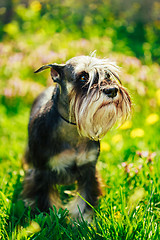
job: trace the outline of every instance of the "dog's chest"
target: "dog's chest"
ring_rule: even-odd
[[[53,170],[57,171],[59,173],[63,173],[61,172],[67,171],[67,169],[75,165],[78,167],[79,167],[88,163],[90,163],[96,161],[97,157],[97,150],[96,148],[88,149],[87,148],[84,143],[81,145],[75,148],[69,148],[65,149],[61,152],[50,158],[49,163],[49,167]]]
[[[96,142],[92,141],[87,138],[84,138],[80,137],[77,131],[77,127],[67,123],[63,122],[59,128],[58,130],[58,134],[55,139],[54,142],[58,142],[59,146],[59,150],[57,154],[54,154],[54,156],[51,156],[48,164],[51,169],[55,170],[59,173],[66,171],[73,166],[75,166],[79,167],[88,163],[96,161],[98,155],[99,147]]]

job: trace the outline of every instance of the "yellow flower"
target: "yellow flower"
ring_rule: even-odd
[[[135,128],[137,129],[133,129],[130,134],[131,138],[142,137],[144,136],[144,130],[140,128]]]
[[[128,120],[124,122],[120,127],[120,129],[124,130],[127,129],[131,128],[132,126],[132,122]]]
[[[160,107],[160,87],[156,92],[156,95],[157,103]]]
[[[159,119],[159,118],[158,114],[154,113],[150,114],[146,119],[146,123],[149,125],[152,125],[156,123]]]
[[[111,148],[109,144],[105,142],[102,142],[101,145],[101,151],[106,151],[106,152],[110,151]]]
[[[128,206],[130,210],[130,211],[134,209],[138,203],[139,202],[144,198],[145,194],[145,190],[142,188],[136,188],[134,192],[130,197],[128,201]]]
[[[121,218],[121,214],[120,211],[116,211],[118,212],[115,212],[114,216],[116,219],[120,219]]]
[[[31,9],[35,12],[37,12],[41,10],[42,6],[40,2],[35,0],[35,2],[34,0],[31,4]]]
[[[122,135],[118,134],[116,134],[116,135],[112,137],[112,141],[113,143],[117,143],[121,141],[122,141]]]
[[[32,221],[30,225],[25,229],[28,234],[28,235],[39,232],[41,229],[41,228],[37,222]]]
[[[18,231],[19,229],[17,236],[16,240],[17,239],[21,239],[23,238],[24,240],[24,236],[27,236],[25,235],[29,236],[33,234],[37,233],[42,230],[41,229],[41,228],[37,222],[31,221],[30,225],[28,227],[24,228],[20,226],[18,226]]]

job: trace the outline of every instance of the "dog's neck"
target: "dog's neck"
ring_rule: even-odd
[[[77,124],[66,119],[58,112],[60,116],[63,120],[69,124],[74,125],[75,125]]]
[[[74,125],[76,125],[75,121],[73,117],[70,118],[73,120],[70,120],[69,110],[70,112],[70,110],[68,106],[69,106],[68,101],[68,99],[64,98],[62,95],[63,94],[59,94],[62,96],[59,97],[57,107],[58,112],[60,116],[63,120],[69,124]]]

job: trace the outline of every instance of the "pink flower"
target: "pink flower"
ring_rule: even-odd
[[[5,88],[4,91],[4,96],[8,97],[6,98],[11,98],[13,96],[13,92],[11,88]]]
[[[136,153],[138,156],[143,158],[144,157],[148,157],[149,153],[148,151],[137,151]]]
[[[126,167],[127,163],[126,162],[122,162],[122,167]]]

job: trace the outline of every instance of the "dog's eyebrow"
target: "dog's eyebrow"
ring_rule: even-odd
[[[87,74],[89,78],[89,73],[85,71],[80,71],[82,72],[76,73],[76,78],[78,78],[82,76],[82,75],[86,75],[87,77]]]
[[[85,74],[90,74],[84,70],[84,71],[79,72],[78,75]]]
[[[110,70],[110,73],[118,80],[121,85],[122,85],[122,83],[120,79],[115,73]]]

